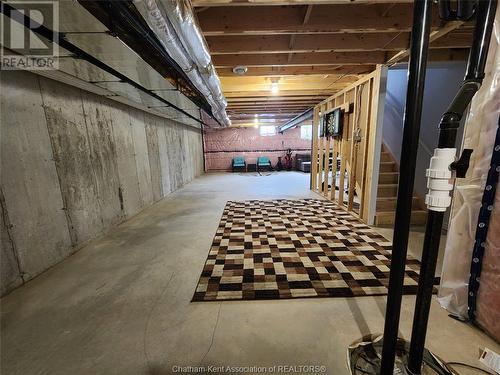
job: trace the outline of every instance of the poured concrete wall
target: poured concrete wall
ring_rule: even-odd
[[[202,143],[200,129],[185,125],[141,111],[73,87],[26,72],[5,72],[1,73],[1,157],[0,216],[1,220],[0,291],[2,295],[34,277],[71,254],[85,243],[177,189],[202,173],[203,165]]]

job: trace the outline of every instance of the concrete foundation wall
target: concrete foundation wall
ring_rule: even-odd
[[[0,190],[1,246],[0,291],[3,295],[70,255],[87,241],[94,238],[190,181],[203,172],[203,155],[200,129],[185,125],[132,108],[116,102],[28,72],[4,71],[1,75],[1,183]]]

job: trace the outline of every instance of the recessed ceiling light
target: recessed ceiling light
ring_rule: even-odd
[[[278,82],[272,82],[271,85],[271,91],[273,94],[277,94],[279,91],[279,87]]]
[[[232,69],[232,70],[234,74],[239,75],[244,75],[248,70],[249,69],[245,66],[237,66]]]

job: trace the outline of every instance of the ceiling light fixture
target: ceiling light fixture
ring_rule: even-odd
[[[279,93],[279,86],[277,81],[273,81],[271,84],[271,93],[275,95]]]
[[[237,66],[232,69],[232,70],[234,74],[239,75],[245,75],[248,70],[249,69],[245,66]]]

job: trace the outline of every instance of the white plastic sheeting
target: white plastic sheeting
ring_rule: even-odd
[[[154,0],[139,0],[135,2],[137,8],[152,29],[159,38],[169,55],[179,64],[196,88],[204,95],[211,107],[213,115],[224,127],[231,124],[226,112],[227,102],[222,92],[221,84],[211,60],[210,54],[202,33],[196,23],[190,3],[185,1],[167,0],[162,2]]]
[[[438,298],[441,305],[454,315],[464,318],[468,318],[468,282],[477,221],[486,179],[489,167],[499,119],[500,109],[500,9],[497,9],[495,24],[489,51],[485,77],[482,87],[473,99],[467,120],[463,148],[473,149],[470,165],[466,178],[457,180],[453,201],[450,225],[445,251],[441,282]],[[500,206],[499,191],[492,214],[483,263],[483,270],[481,276],[481,285],[478,294],[476,315],[478,323],[492,335],[500,339],[500,232]]]

